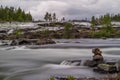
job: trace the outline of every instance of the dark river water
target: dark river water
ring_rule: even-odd
[[[82,43],[78,40],[74,41],[76,40],[70,41],[72,40],[67,41],[63,40],[61,41],[55,40],[59,43],[53,46],[49,45],[49,48],[47,44],[47,48],[33,49],[29,49],[28,47],[24,46],[9,47],[3,47],[3,45],[0,49],[0,76],[1,80],[47,80],[52,76],[58,76],[71,75],[80,77],[97,77],[101,76],[100,74],[96,73],[89,69],[84,67],[80,67],[70,66],[60,65],[61,62],[68,59],[79,59],[77,60],[91,59],[93,54],[92,55],[91,49],[94,47],[101,47],[102,52],[103,50],[103,55],[105,58],[106,59],[111,59],[118,60],[120,57],[120,47],[117,45],[120,45],[119,43],[120,43],[119,39],[115,40],[111,39],[109,41],[103,40],[87,40],[86,44],[85,41],[86,40],[82,40],[81,39]],[[88,45],[89,47],[86,46]],[[116,44],[117,46],[115,46]],[[44,47],[46,47],[45,45]],[[50,48],[51,47],[53,48]],[[55,48],[56,47],[58,48]],[[85,48],[86,47],[88,48]]]

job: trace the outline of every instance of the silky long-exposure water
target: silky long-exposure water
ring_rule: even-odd
[[[71,59],[82,60],[91,59],[93,54],[92,53],[91,51],[93,47],[101,47],[102,52],[103,50],[103,55],[105,59],[118,60],[119,60],[120,56],[120,51],[119,42],[120,44],[119,38],[117,41],[112,39],[108,40],[93,40],[85,39],[87,40],[82,39],[84,40],[77,40],[77,42],[74,40],[72,40],[76,42],[70,42],[70,39],[69,41],[65,43],[58,41],[59,43],[56,44],[52,46],[48,44],[47,48],[43,48],[47,46],[40,48],[34,49],[30,49],[30,47],[22,46],[6,46],[8,47],[1,46],[0,49],[0,80],[47,80],[52,76],[61,76],[72,75],[78,77],[98,77],[103,76],[98,73],[93,72],[92,70],[85,67],[79,66],[80,67],[64,65],[60,65],[61,62],[65,60]],[[116,43],[118,45],[115,47]],[[88,48],[87,46],[88,44]],[[79,41],[81,42],[78,42]],[[50,48],[51,47],[53,48]],[[55,48],[56,47],[58,48]]]
[[[0,75],[2,75],[7,76],[3,79],[6,80],[46,80],[52,75],[65,75],[69,73],[69,75],[86,76],[92,76],[96,73],[92,73],[89,71],[85,72],[87,71],[80,69],[77,67],[63,66],[59,65],[61,61],[68,59],[80,59],[91,58],[92,55],[91,50],[92,49],[74,49],[70,48],[72,49],[45,49],[27,50],[1,50],[0,53]],[[102,48],[103,54],[106,58],[111,58],[115,59],[120,58],[120,55],[118,53],[120,52],[120,48]],[[109,54],[110,51],[112,51],[113,52]],[[115,55],[112,53],[116,53]]]

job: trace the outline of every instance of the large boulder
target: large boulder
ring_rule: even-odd
[[[97,64],[99,64],[95,61],[91,60],[86,60],[83,65],[86,66],[92,67],[96,67]]]
[[[112,64],[103,63],[99,64],[96,68],[92,69],[96,72],[103,73],[117,73],[118,71],[117,65],[116,64]]]

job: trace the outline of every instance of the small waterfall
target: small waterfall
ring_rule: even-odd
[[[26,48],[26,46],[16,46],[14,50],[22,50]]]
[[[31,50],[25,46],[12,46],[10,47],[5,48],[5,50]]]
[[[65,60],[61,62],[60,65],[67,65],[76,66],[80,66],[81,64],[81,60]]]

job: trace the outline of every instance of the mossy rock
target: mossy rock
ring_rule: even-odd
[[[4,75],[0,75],[0,80],[2,80],[7,76]]]

